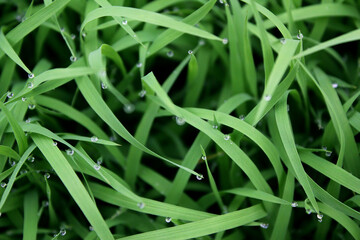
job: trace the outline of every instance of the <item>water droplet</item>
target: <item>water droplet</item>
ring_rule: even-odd
[[[31,118],[28,118],[28,120],[27,118],[25,122],[27,123],[31,123]]]
[[[198,43],[200,46],[206,45],[205,44],[205,40],[201,39],[200,39]]]
[[[230,139],[230,135],[226,134],[225,136],[224,134],[224,138],[226,141]]]
[[[215,129],[218,129],[218,126],[216,125],[211,126]]]
[[[204,178],[202,174],[198,175],[196,175],[197,180],[199,180],[199,181],[203,179]]]
[[[27,84],[27,88],[31,88],[29,89],[33,88],[34,85],[33,82],[28,82]]]
[[[319,213],[318,212],[317,217],[319,222],[322,222],[323,214]]]
[[[326,151],[325,154],[326,157],[330,157],[332,155],[332,151]]]
[[[35,77],[36,76],[32,73],[29,73],[28,76],[29,79],[31,79]]]
[[[98,141],[98,137],[94,136],[92,137],[91,138],[91,142],[97,142]]]
[[[8,98],[11,98],[15,95],[11,92],[8,92],[7,95]]]
[[[77,37],[76,36],[75,34],[71,34],[70,38],[71,36],[71,40],[72,38],[73,40]]]
[[[50,178],[50,174],[49,173],[45,173],[44,176],[47,180],[48,179]]]
[[[17,165],[16,164],[16,162],[14,161],[10,161],[10,165],[13,166]]]
[[[22,101],[25,102],[27,99],[24,97],[22,97]]]
[[[49,206],[49,202],[47,201],[42,201],[42,206],[44,207],[48,207]]]
[[[188,50],[188,54],[190,55],[194,53],[193,52],[192,50]]]
[[[326,151],[327,149],[327,147],[326,146],[322,146],[322,149]]]
[[[146,205],[142,202],[138,203],[137,206],[141,209],[143,209],[145,206]]]
[[[87,34],[84,32],[83,31],[82,36],[85,38]]]
[[[65,28],[63,27],[59,29],[62,31],[60,32],[64,32],[65,30]]]
[[[134,112],[135,110],[135,105],[134,105],[130,103],[126,104],[125,104],[123,108],[124,112],[128,114],[130,114]]]
[[[222,42],[224,45],[228,44],[228,40],[229,39],[225,38],[223,40],[222,38]]]
[[[66,235],[66,230],[65,229],[61,229],[60,232],[61,237],[62,236]]]
[[[141,68],[142,67],[142,63],[140,62],[139,61],[136,65],[137,68]]]
[[[266,101],[270,101],[272,97],[270,96],[272,95],[265,95],[264,100]]]
[[[97,160],[97,164],[100,165],[104,162],[103,161],[101,158]]]
[[[298,205],[298,203],[296,202],[292,202],[291,205],[293,207],[297,207]]]
[[[170,223],[172,219],[170,218],[172,217],[166,217],[165,219],[166,223]]]
[[[227,206],[223,206],[223,212],[222,210],[223,214],[224,214],[228,213],[228,209]]]
[[[140,91],[138,95],[139,95],[139,97],[143,98],[146,94],[146,89],[145,91],[144,89]]]
[[[334,89],[338,88],[338,84],[337,83],[333,83],[332,86]]]
[[[76,56],[70,56],[70,60],[71,62],[75,62],[77,60]]]
[[[261,223],[260,226],[261,228],[266,229],[270,226],[269,225],[268,223]]]
[[[28,107],[30,110],[34,110],[36,106],[35,104],[29,104]]]
[[[57,146],[58,143],[55,141],[53,142],[53,146]]]
[[[89,230],[92,231],[94,230],[93,226],[89,226]]]
[[[132,36],[135,38],[138,36],[135,34]]]
[[[285,38],[281,38],[280,41],[280,43],[284,45],[285,43],[286,45],[286,39]]]
[[[102,70],[98,72],[98,76],[101,77],[106,77],[107,73],[106,74],[106,70]]]
[[[207,157],[203,155],[202,158],[202,160],[205,160],[203,161],[207,160]]]
[[[167,52],[167,56],[170,58],[172,58],[174,56],[174,52],[170,50],[170,51]]]
[[[93,166],[96,171],[99,171],[101,167],[101,165],[96,164]]]
[[[176,116],[175,118],[176,122],[177,125],[181,126],[185,124],[185,119],[184,119],[180,117]]]
[[[310,209],[306,209],[306,213],[309,214],[313,213],[312,212],[312,210]]]
[[[245,118],[245,116],[244,115],[240,115],[239,118],[240,120],[244,120]]]
[[[297,39],[301,40],[302,38],[303,40],[303,35],[300,31],[299,29],[299,33],[297,35]]]
[[[24,169],[20,171],[20,175],[26,174],[28,172],[26,171],[28,170]]]
[[[74,154],[74,150],[72,149],[67,149],[66,151],[67,155],[72,156]]]
[[[107,89],[108,88],[106,84],[103,82],[101,82],[101,88],[103,89]]]
[[[224,4],[224,1],[223,0],[219,0],[220,5],[221,4]]]
[[[30,158],[29,156],[27,160],[30,162],[34,162],[35,161],[35,157],[31,156]]]
[[[4,188],[7,186],[7,183],[3,182],[1,182],[0,185],[3,189]]]
[[[128,22],[125,18],[122,22],[123,25],[127,25]]]

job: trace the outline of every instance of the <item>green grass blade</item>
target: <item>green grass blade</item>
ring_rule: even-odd
[[[24,201],[24,220],[23,239],[26,240],[33,240],[37,239],[38,223],[38,219],[39,197],[37,191],[30,191],[25,194]]]
[[[32,137],[35,143],[57,174],[85,216],[93,227],[98,236],[102,239],[114,239],[109,229],[95,204],[91,199],[85,188],[63,155],[58,148],[53,146],[53,141],[50,139],[41,135],[33,134]]]

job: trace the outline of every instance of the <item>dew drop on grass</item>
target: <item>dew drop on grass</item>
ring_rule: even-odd
[[[61,229],[60,231],[60,235],[63,236],[65,236],[67,232],[66,231],[65,229]]]
[[[103,82],[101,82],[101,88],[103,89],[107,89],[108,88],[106,84]]]
[[[34,110],[36,107],[36,105],[34,104],[29,104],[28,107],[30,110]]]
[[[280,43],[284,45],[285,43],[286,45],[286,39],[285,38],[281,38],[280,41]]]
[[[170,51],[167,52],[167,56],[170,58],[172,58],[174,56],[174,52],[170,50]]]
[[[270,101],[272,97],[271,95],[265,95],[264,100],[266,101]]]
[[[332,86],[334,89],[338,88],[338,84],[337,83],[333,83]]]
[[[92,137],[91,138],[91,142],[97,142],[98,141],[98,137],[94,136]]]
[[[145,97],[146,93],[146,89],[145,91],[144,89],[140,91],[138,95],[139,95],[140,99],[141,98]]]
[[[74,56],[70,56],[70,61],[72,62],[74,62],[78,59]]]
[[[101,167],[101,165],[96,164],[93,166],[96,171],[99,171]]]
[[[57,146],[58,143],[55,141],[53,142],[53,146]]]
[[[240,120],[244,120],[245,118],[245,116],[244,115],[240,115],[239,118]]]
[[[218,129],[218,126],[216,125],[211,126],[215,129]]]
[[[230,140],[230,135],[226,134],[225,136],[224,134],[224,138],[227,142],[227,140]]]
[[[31,118],[28,118],[28,120],[27,118],[25,122],[27,123],[31,123]]]
[[[184,119],[180,117],[176,116],[175,119],[177,125],[181,126],[185,124],[185,119]]]
[[[72,149],[67,149],[66,151],[67,155],[72,156],[74,154],[74,150]]]
[[[50,174],[49,173],[45,173],[44,176],[47,180],[48,179],[50,178]]]
[[[201,39],[200,39],[198,43],[200,46],[206,45],[205,44],[205,40]]]
[[[33,82],[28,82],[27,84],[27,88],[31,88],[30,89],[34,87],[34,86]]]
[[[83,31],[82,35],[85,39],[86,36],[86,33],[84,32]]]
[[[299,33],[297,35],[297,39],[301,40],[302,38],[303,40],[303,35],[300,31],[299,29]]]
[[[97,160],[97,164],[100,165],[104,162],[103,161],[101,158]]]
[[[223,38],[222,41],[222,42],[224,45],[228,44],[228,39],[227,38]]]
[[[298,207],[298,203],[296,202],[292,202],[291,205],[293,207]]]
[[[220,5],[221,4],[224,4],[224,1],[223,0],[219,0]]]
[[[123,107],[124,112],[128,114],[130,114],[134,112],[135,110],[135,106],[133,104],[129,103],[127,105],[126,103]]]
[[[312,213],[312,210],[310,209],[306,209],[306,212],[308,215]]]
[[[125,18],[122,22],[123,25],[127,25],[128,22]]]
[[[170,223],[172,219],[170,218],[172,217],[166,217],[165,220],[166,223]]]
[[[61,32],[65,32],[65,28],[63,26],[61,29],[60,27]]]
[[[330,157],[332,155],[332,151],[326,151],[325,154],[326,157]]]
[[[71,34],[71,36],[70,36],[73,41],[76,37],[76,35],[75,34]]]
[[[201,181],[204,177],[203,176],[201,173],[200,175],[196,175],[197,180]]]
[[[14,161],[10,161],[10,165],[13,166],[17,165],[16,164],[16,162]]]
[[[317,217],[318,221],[321,222],[322,222],[323,216],[323,214],[319,213],[318,212]]]
[[[269,225],[268,223],[261,223],[260,226],[261,228],[266,229],[270,226]]]
[[[43,202],[42,200],[42,207],[48,207],[49,206],[49,202],[44,200]]]
[[[138,203],[137,206],[141,209],[143,209],[145,206],[146,205],[142,202]]]
[[[139,61],[136,65],[137,68],[141,68],[142,67],[142,63],[140,62]]]
[[[202,160],[205,160],[203,161],[207,160],[207,157],[203,155],[202,158]]]
[[[30,158],[29,156],[27,160],[32,163],[33,162],[35,161],[35,157],[31,156]]]
[[[188,50],[188,54],[190,55],[194,53],[193,52],[192,50]]]
[[[8,91],[7,96],[9,99],[13,97],[15,95],[11,92],[9,92]]]
[[[0,185],[3,189],[4,188],[7,186],[7,183],[3,182],[1,182]]]
[[[92,231],[94,230],[93,226],[89,226],[89,230]]]
[[[22,97],[22,101],[25,102],[27,99],[24,97]]]
[[[35,77],[36,76],[32,73],[29,73],[28,76],[29,79],[31,79]]]

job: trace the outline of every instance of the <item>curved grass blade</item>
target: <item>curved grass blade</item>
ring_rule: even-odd
[[[83,213],[90,223],[94,230],[101,239],[114,239],[109,229],[95,204],[91,199],[88,193],[83,185],[77,176],[72,168],[58,148],[53,146],[53,142],[50,138],[40,135],[36,134],[32,134],[32,137],[36,145],[40,150],[57,174],[62,181],[69,192]]]
[[[266,216],[266,213],[260,205],[256,205],[251,207],[241,210],[223,215],[210,218],[169,228],[163,229],[122,238],[118,239],[135,239],[139,240],[144,239],[168,239],[169,235],[175,240],[194,238],[208,235],[237,227],[253,222]]]
[[[0,155],[1,155],[12,158],[18,161],[19,161],[20,157],[19,154],[10,147],[2,145],[0,145]]]
[[[23,131],[16,120],[13,115],[5,105],[1,102],[0,103],[0,108],[5,115],[7,119],[13,130],[18,146],[19,150],[19,154],[21,155],[24,153],[28,146],[27,139],[24,132]]]
[[[278,127],[281,140],[287,155],[294,170],[297,178],[299,182],[302,186],[306,194],[317,213],[319,213],[319,208],[315,199],[313,191],[308,181],[306,172],[303,167],[298,153],[296,149],[295,140],[292,131],[289,117],[287,111],[287,98],[288,94],[286,94],[277,105],[275,109],[275,113],[276,123]]]
[[[141,21],[160,26],[176,30],[180,32],[186,33],[200,37],[212,40],[216,40],[221,41],[219,37],[190,25],[173,19],[164,15],[145,10],[126,7],[112,6],[113,7],[99,8],[94,10],[88,13],[82,24],[81,29],[81,33],[84,28],[86,24],[96,19],[107,16],[121,16],[139,21]]]

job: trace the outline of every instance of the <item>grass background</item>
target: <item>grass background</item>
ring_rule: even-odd
[[[0,239],[275,239],[360,239],[360,172],[359,149],[360,113],[359,92],[360,64],[359,52],[360,2],[355,0],[331,1],[296,0],[292,1],[256,0],[158,0],[154,1],[136,0],[77,0],[14,1],[0,0],[0,183]]]

